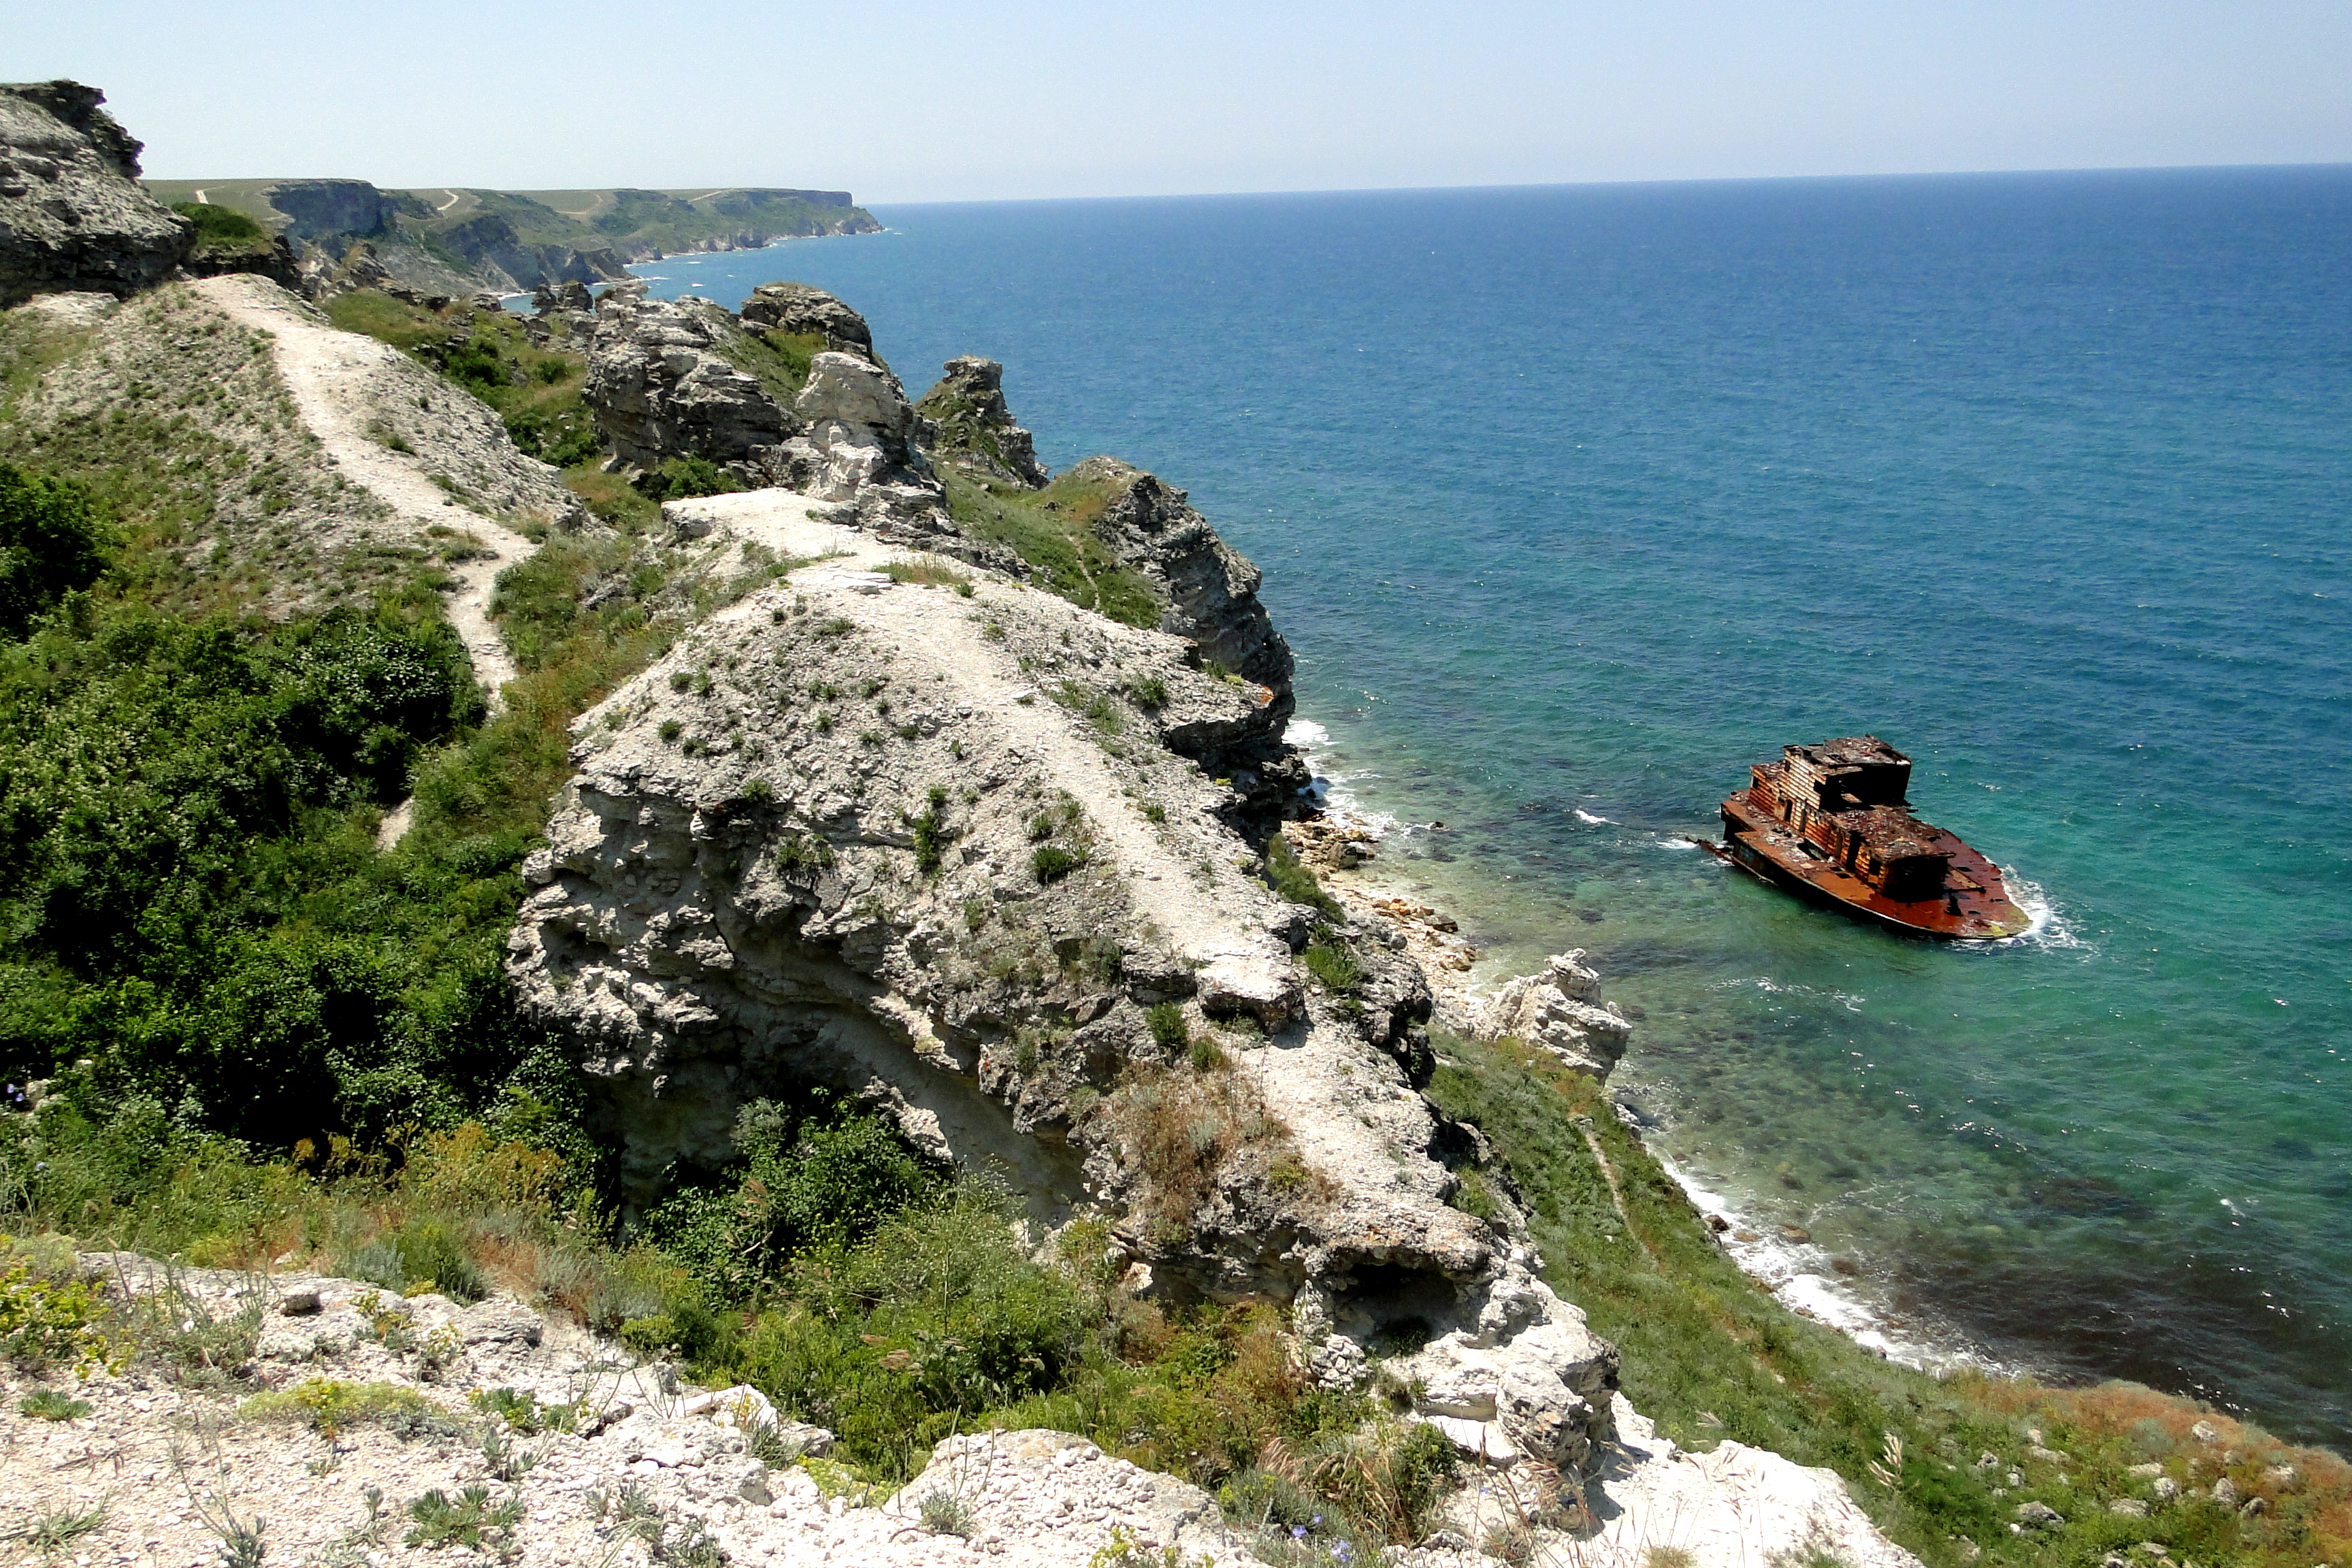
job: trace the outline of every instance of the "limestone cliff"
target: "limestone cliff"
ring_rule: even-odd
[[[148,195],[137,184],[139,143],[100,108],[104,94],[73,81],[59,81],[0,86],[0,308],[14,306],[41,292],[100,291],[122,299],[170,278],[194,242],[194,226]]]
[[[1091,1207],[1109,1213],[1136,1283],[1176,1298],[1289,1300],[1312,1365],[1335,1383],[1363,1377],[1369,1351],[1409,1352],[1391,1363],[1432,1414],[1474,1426],[1477,1440],[1575,1465],[1606,1435],[1615,1354],[1534,1277],[1523,1245],[1444,1202],[1458,1181],[1433,1154],[1441,1130],[1412,1082],[1425,1060],[1426,983],[1381,929],[1282,902],[1250,874],[1251,847],[1224,824],[1231,752],[1262,744],[1279,721],[1264,691],[1208,675],[1181,638],[1113,623],[1004,576],[982,577],[965,594],[891,580],[891,549],[782,491],[671,504],[701,537],[818,561],[706,622],[575,727],[577,774],[560,799],[510,949],[509,972],[529,1010],[579,1042],[630,1189],[644,1197],[676,1163],[723,1163],[736,1107],[793,1079],[826,1080],[890,1107],[917,1141],[976,1170],[997,1170],[1050,1223]]]

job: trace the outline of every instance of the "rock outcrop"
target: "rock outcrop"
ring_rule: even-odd
[[[1486,1041],[1509,1036],[1542,1048],[1572,1069],[1605,1079],[1625,1053],[1633,1026],[1613,1005],[1601,1000],[1599,973],[1581,963],[1582,949],[1553,956],[1542,973],[1508,979],[1491,998],[1469,1010],[1468,1033]]]
[[[756,353],[736,318],[709,300],[653,300],[640,280],[615,285],[598,300],[583,396],[594,412],[600,430],[622,463],[649,469],[674,457],[695,456],[723,465],[755,465],[760,453],[799,433],[799,422],[786,413],[782,399],[793,390],[741,368]]]
[[[1346,954],[1337,991],[1300,966],[1313,919],[1248,876],[1249,847],[1225,826],[1232,751],[1264,744],[1280,723],[1264,692],[1207,675],[1182,638],[1120,626],[1004,577],[958,593],[890,580],[891,551],[805,498],[767,491],[671,504],[693,535],[818,562],[709,620],[577,725],[577,775],[560,797],[510,950],[509,972],[526,1011],[578,1042],[627,1187],[643,1199],[675,1163],[723,1164],[738,1106],[795,1080],[833,1083],[889,1108],[919,1145],[1013,1184],[1045,1223],[1103,1209],[1139,1285],[1176,1300],[1291,1300],[1311,1363],[1334,1383],[1366,1376],[1368,1352],[1410,1342],[1437,1414],[1547,1462],[1577,1465],[1605,1437],[1615,1354],[1537,1279],[1525,1246],[1444,1202],[1460,1180],[1431,1155],[1440,1129],[1412,1081],[1426,1067],[1427,984],[1378,928],[1344,921],[1313,939]]]
[[[739,311],[744,323],[789,335],[820,337],[828,351],[856,355],[881,363],[874,350],[871,331],[863,316],[834,295],[810,285],[788,280],[758,285]]]
[[[1197,640],[1204,656],[1234,673],[1281,694],[1286,717],[1294,658],[1256,596],[1263,575],[1255,566],[1231,548],[1189,501],[1186,492],[1116,458],[1096,456],[1073,466],[1065,479],[1079,484],[1103,487],[1113,492],[1092,526],[1121,560],[1146,574],[1165,596],[1170,607],[1163,626]]]
[[[805,384],[792,405],[804,429],[765,460],[765,470],[772,479],[831,503],[856,503],[870,527],[907,526],[927,518],[934,530],[944,531],[944,500],[927,462],[914,448],[915,416],[901,385],[888,370],[866,356],[830,351],[814,355]]]
[[[961,356],[945,363],[943,378],[930,388],[917,405],[917,412],[933,424],[930,449],[935,457],[1000,483],[1035,489],[1047,484],[1051,474],[1035,458],[1032,434],[1013,420],[1003,391],[1003,365],[978,356]]]
[[[100,291],[121,299],[171,278],[194,242],[194,226],[151,197],[138,184],[140,144],[100,107],[105,95],[74,81],[0,85],[0,308],[11,307],[44,292]]]
[[[872,353],[864,321],[829,294],[798,284],[766,284],[753,298],[758,316],[740,318],[707,300],[650,300],[641,281],[616,285],[598,301],[584,395],[621,464],[649,469],[674,457],[693,456],[727,468],[747,487],[788,489],[848,510],[868,530],[949,548],[987,565],[1011,565],[1009,552],[984,548],[959,549],[929,461],[916,447],[917,417],[897,378]],[[804,377],[795,378],[792,359],[771,337],[841,342],[808,357]]]
[[[378,237],[388,233],[395,206],[382,191],[368,182],[350,179],[298,179],[273,182],[257,193],[258,199],[284,219],[279,232],[295,244],[324,244],[339,250],[355,239]]]

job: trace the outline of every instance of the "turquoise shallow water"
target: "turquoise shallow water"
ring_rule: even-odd
[[[2329,168],[1691,184],[882,209],[889,233],[642,268],[732,305],[756,282],[790,276],[834,289],[864,310],[912,392],[957,352],[1004,360],[1008,394],[1050,464],[1108,449],[1178,482],[1267,574],[1266,597],[1300,656],[1303,714],[1328,731],[1318,762],[1362,809],[1444,827],[1392,836],[1387,871],[1440,894],[1502,970],[1581,945],[1641,1024],[1622,1082],[1664,1150],[1759,1219],[1801,1226],[1894,1311],[2050,1373],[2128,1375],[2243,1406],[2293,1436],[2352,1444],[2352,868],[2342,828],[2352,626],[2352,169]],[[2036,935],[1988,951],[1930,947],[1876,934],[1733,879],[1676,837],[1715,831],[1714,804],[1781,743],[1863,729],[1914,753],[1917,806],[2007,865],[2048,913]]]

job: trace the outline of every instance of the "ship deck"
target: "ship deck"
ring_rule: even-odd
[[[1994,940],[2018,935],[2030,927],[2032,919],[2010,899],[1998,868],[1953,833],[1919,822],[1915,836],[1952,858],[1941,896],[1926,900],[1898,901],[1825,858],[1774,815],[1752,802],[1744,789],[1723,802],[1727,846],[1716,849],[1719,857],[1773,885],[1840,906],[1899,931],[1956,940]]]

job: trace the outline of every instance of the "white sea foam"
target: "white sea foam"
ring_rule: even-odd
[[[2029,917],[2029,928],[2016,936],[1993,942],[1959,944],[1965,952],[1985,952],[2022,945],[2043,951],[2096,951],[2058,907],[2042,886],[2019,876],[2011,866],[1999,868],[2012,901]]]
[[[1693,850],[1702,847],[1697,841],[1686,836],[1660,835],[1653,837],[1651,847],[1679,852]]]
[[[1573,808],[1573,814],[1577,819],[1588,825],[1614,825],[1612,820],[1604,816],[1586,812],[1580,808]]]
[[[1310,720],[1293,718],[1287,725],[1283,739],[1286,743],[1303,749],[1308,749],[1328,744],[1330,739],[1327,727]]]
[[[1887,1321],[1887,1311],[1829,1269],[1830,1253],[1816,1244],[1790,1237],[1777,1225],[1743,1216],[1725,1195],[1700,1182],[1645,1138],[1644,1146],[1703,1215],[1719,1217],[1729,1228],[1721,1235],[1727,1252],[1742,1269],[1787,1306],[1836,1329],[1889,1361],[1937,1375],[1965,1367],[1999,1372],[2014,1371],[1970,1346],[1956,1342],[1937,1342],[1903,1332]]]
[[[1714,982],[1709,988],[1717,991],[1739,987],[1750,986],[1770,994],[1823,996],[1840,1003],[1848,1012],[1860,1013],[1866,999],[1863,995],[1822,989],[1799,984],[1778,982],[1768,976],[1742,976]]]

